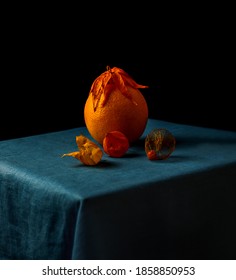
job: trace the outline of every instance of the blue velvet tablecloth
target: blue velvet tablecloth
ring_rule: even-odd
[[[0,259],[236,259],[236,132],[199,127],[149,119],[145,132],[139,141],[132,145],[123,158],[112,158],[105,154],[98,166],[86,166],[71,156],[62,158],[62,154],[78,150],[74,137],[82,134],[92,139],[85,127],[15,139],[0,141]],[[147,159],[144,149],[144,137],[154,128],[166,128],[176,137],[176,149],[167,160],[151,161]]]

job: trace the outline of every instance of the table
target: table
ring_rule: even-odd
[[[25,260],[52,259],[164,259],[236,259],[236,132],[174,123],[161,120],[149,119],[141,139],[132,145],[125,156],[121,158],[112,158],[105,154],[98,166],[86,166],[71,156],[62,158],[62,154],[77,150],[75,136],[82,134],[92,140],[85,126],[66,130],[8,140],[0,141],[0,259],[21,259]],[[144,137],[154,128],[166,128],[176,137],[176,149],[167,160],[149,161],[144,150]]]

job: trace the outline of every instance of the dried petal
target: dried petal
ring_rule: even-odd
[[[125,71],[117,67],[113,67],[112,69],[108,66],[107,65],[107,70],[95,79],[91,87],[89,95],[90,94],[92,94],[93,98],[93,103],[94,111],[96,111],[102,95],[104,95],[104,98],[102,104],[101,102],[101,106],[105,105],[108,99],[111,92],[117,89],[124,95],[128,98],[135,104],[137,105],[132,99],[132,97],[128,92],[127,86],[137,89],[140,88],[148,88],[148,86],[141,85],[136,83]]]
[[[113,72],[115,72],[122,77],[122,78],[125,82],[125,83],[131,87],[136,88],[148,88],[148,86],[141,85],[136,83],[123,69],[117,67],[113,67],[115,68],[112,68]]]
[[[88,165],[95,165],[99,163],[101,161],[103,154],[102,150],[100,149],[98,145],[97,145],[86,137],[82,135],[78,136],[76,136],[76,142],[79,149],[79,151],[63,154],[62,157],[67,156],[71,156],[81,161],[83,164]]]
[[[93,103],[94,111],[96,111],[98,105],[102,94],[103,94],[106,92],[108,96],[109,91],[108,93],[107,89],[107,85],[110,80],[112,76],[112,74],[110,71],[106,71],[96,78],[91,87],[90,92],[93,96]],[[110,87],[110,91],[112,90]]]
[[[121,157],[126,153],[129,148],[129,142],[127,137],[122,133],[118,131],[113,131],[108,133],[107,133],[103,141],[103,148],[106,154],[107,153],[109,156],[114,157]]]

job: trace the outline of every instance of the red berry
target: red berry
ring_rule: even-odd
[[[110,131],[112,132],[108,132],[103,140],[103,146],[104,152],[110,156],[111,157],[121,157],[126,153],[129,148],[129,141],[128,139],[122,132],[118,131]]]

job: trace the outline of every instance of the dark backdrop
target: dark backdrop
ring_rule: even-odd
[[[106,66],[123,68],[137,83],[150,86],[141,90],[147,101],[149,108],[149,117],[168,121],[229,130],[235,130],[234,95],[235,89],[234,80],[231,69],[227,64],[230,60],[227,47],[219,47],[218,36],[211,33],[200,33],[197,29],[181,33],[177,30],[164,32],[169,36],[158,37],[154,40],[146,39],[134,39],[128,42],[123,38],[113,36],[119,43],[113,44],[107,41],[103,44],[97,44],[101,41],[96,40],[81,49],[86,39],[80,40],[76,26],[70,33],[68,28],[64,31],[57,21],[57,28],[52,29],[53,25],[44,27],[35,25],[31,30],[28,23],[22,26],[18,22],[4,40],[5,49],[2,53],[5,62],[2,66],[1,109],[1,125],[0,136],[1,140],[84,126],[83,111],[84,105],[93,81],[106,70]],[[95,34],[93,30],[90,34]]]
[[[37,55],[32,54],[31,58],[15,58],[19,63],[10,65],[15,69],[10,69],[7,85],[3,92],[1,115],[1,139],[6,139],[73,128],[84,125],[83,108],[91,86],[96,77],[106,70],[106,65],[119,67],[126,71],[138,83],[149,86],[149,88],[141,90],[149,105],[149,117],[179,123],[184,123],[201,126],[211,127],[229,130],[235,130],[234,104],[232,91],[221,76],[222,68],[218,69],[219,73],[214,75],[203,68],[210,66],[202,64],[202,68],[197,64],[198,69],[193,69],[190,61],[183,65],[177,64],[168,64],[170,69],[161,62],[159,65],[148,62],[123,62],[108,60],[99,63],[93,62],[81,63],[77,60],[70,58],[63,57],[58,60],[56,55],[52,53],[51,56]],[[19,66],[24,62],[24,67]]]

